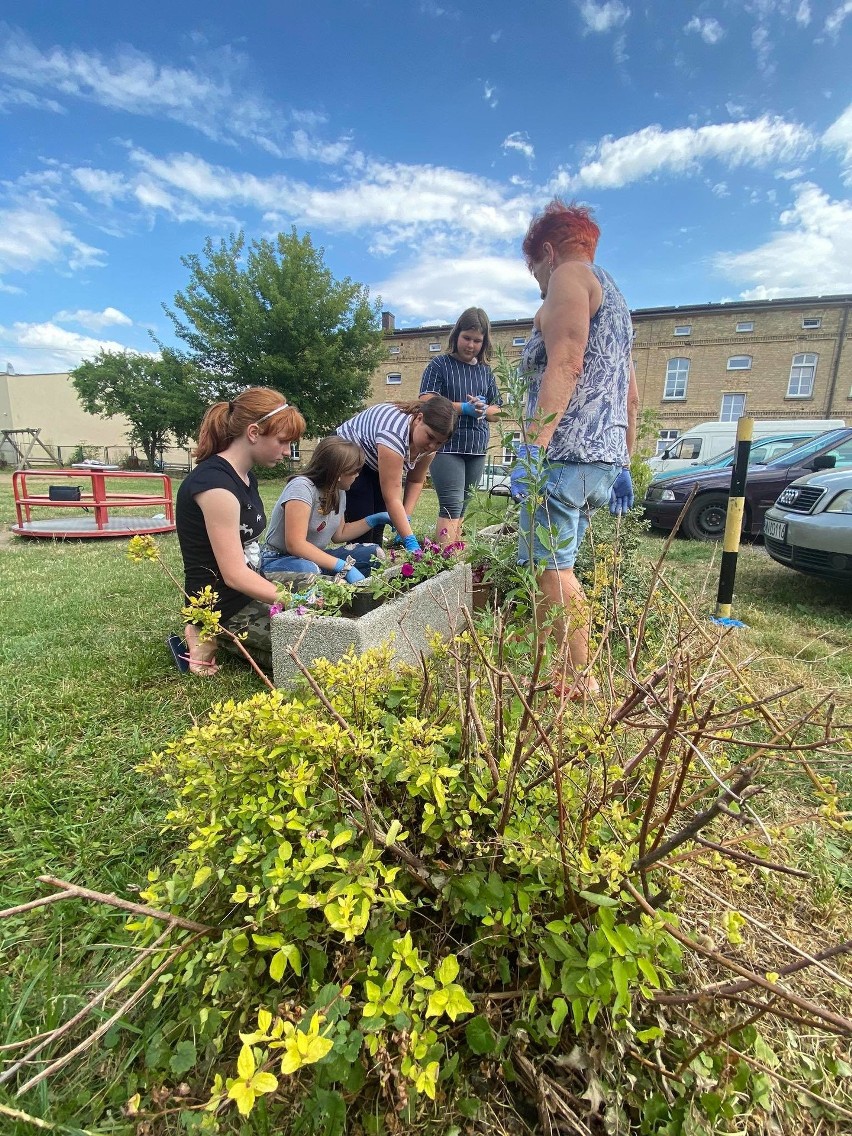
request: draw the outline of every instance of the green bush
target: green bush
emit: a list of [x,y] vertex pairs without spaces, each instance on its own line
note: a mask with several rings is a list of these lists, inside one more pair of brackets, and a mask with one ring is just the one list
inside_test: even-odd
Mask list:
[[[514,737],[499,751],[474,745],[452,699],[435,692],[454,689],[447,674],[424,691],[422,676],[394,676],[386,654],[372,652],[334,665],[320,661],[313,672],[328,704],[309,692],[290,701],[281,691],[222,706],[146,766],[176,796],[168,826],[181,845],[169,873],[152,872],[142,899],[216,927],[162,978],[155,1004],[161,1008],[149,1063],[155,1078],[189,1054],[197,1078],[212,1094],[202,1127],[214,1132],[235,1107],[247,1115],[260,1106],[281,1132],[344,1132],[344,1115],[366,1122],[390,1095],[405,1124],[433,1116],[436,1099],[459,1116],[476,1105],[476,1069],[485,1058],[509,1070],[518,1029],[547,1052],[606,1018],[614,1029],[635,1028],[635,997],[670,985],[681,951],[659,920],[636,911],[619,888],[636,861],[636,826],[617,802],[586,817],[582,847],[572,848],[567,863],[553,819],[560,813],[552,777],[512,796]],[[579,721],[563,742],[581,752],[596,785],[618,777],[619,761],[614,743]],[[562,808],[575,819],[585,812],[587,774],[562,781]],[[490,1002],[508,993],[517,1000],[507,1026]],[[132,924],[144,944],[159,931],[156,921]],[[311,1126],[331,1105],[341,1123],[325,1128]]]

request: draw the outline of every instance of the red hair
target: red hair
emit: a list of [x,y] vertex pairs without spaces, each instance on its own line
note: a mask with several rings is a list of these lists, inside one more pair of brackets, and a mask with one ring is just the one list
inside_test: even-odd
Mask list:
[[230,443],[245,433],[250,425],[257,424],[259,435],[273,434],[284,441],[297,441],[306,429],[305,419],[297,409],[287,405],[285,398],[277,391],[264,387],[253,387],[243,391],[231,401],[217,402],[206,411],[200,427],[195,455],[197,462],[225,450]]
[[580,253],[593,261],[601,231],[593,218],[591,208],[574,202],[567,204],[556,198],[547,205],[543,212],[533,217],[522,246],[522,250],[529,268],[543,257],[545,243],[549,243],[558,254],[565,255]]

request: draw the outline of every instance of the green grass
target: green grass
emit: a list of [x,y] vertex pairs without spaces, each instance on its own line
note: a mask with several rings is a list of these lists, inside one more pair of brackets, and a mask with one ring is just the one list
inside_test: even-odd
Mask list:
[[[165,646],[165,637],[179,627],[179,596],[164,574],[149,563],[133,564],[126,558],[126,540],[59,542],[12,538],[0,533],[0,767],[4,788],[0,810],[0,907],[29,901],[45,891],[36,876],[46,874],[131,896],[151,866],[167,863],[170,849],[158,830],[166,804],[151,781],[135,772],[135,766],[206,713],[212,699],[243,698],[259,689],[252,672],[227,656],[215,680],[179,677]],[[852,603],[838,586],[797,575],[772,562],[759,544],[744,547],[738,573],[734,614],[750,625],[738,638],[741,652],[755,657],[755,668],[776,686],[802,680],[810,692],[848,691],[852,683]],[[122,915],[75,901],[0,922],[0,947],[5,963],[0,978],[0,1042],[45,1030],[65,1019],[115,966],[115,957],[102,945],[116,939]],[[82,1114],[80,1101],[105,1092],[105,1111],[87,1104],[85,1116],[102,1118],[102,1131],[130,1132],[109,1095],[133,1056],[131,1031],[126,1044],[99,1056],[94,1081],[90,1066],[75,1067],[25,1099],[26,1111],[69,1125]],[[712,614],[720,554],[714,546],[676,540],[669,558],[668,578],[693,610]],[[470,523],[479,526],[498,520],[507,509],[505,499],[478,500]],[[434,494],[427,489],[414,515],[417,528],[431,533],[437,512]],[[8,476],[0,479],[0,527],[13,521],[11,484]],[[168,562],[179,576],[180,558],[175,536],[157,538]],[[658,557],[664,541],[653,535],[643,538],[641,555],[649,564]],[[264,481],[260,488],[269,509],[281,486]],[[0,1117],[1,1132],[31,1132]],[[0,1102],[21,1106],[0,1089]]]

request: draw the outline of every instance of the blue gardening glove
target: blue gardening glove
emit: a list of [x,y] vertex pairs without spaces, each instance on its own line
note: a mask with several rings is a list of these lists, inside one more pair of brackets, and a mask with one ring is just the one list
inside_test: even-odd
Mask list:
[[421,551],[421,547],[415,535],[411,534],[403,538],[402,543],[405,549],[409,552]]
[[612,487],[609,506],[611,514],[617,516],[628,513],[634,504],[634,491],[630,471],[626,468],[621,471]]
[[357,568],[353,566],[348,571],[345,577],[345,581],[350,584],[356,584],[365,580],[365,577]]
[[515,502],[522,502],[528,498],[531,486],[531,470],[538,466],[539,458],[539,447],[535,445],[520,445],[517,449],[517,461],[510,474],[510,495]]
[[369,515],[364,518],[365,522],[372,528],[379,526],[387,525],[391,524],[391,519],[388,512],[384,511]]
[[460,405],[462,415],[478,418],[479,417],[479,413],[475,405],[468,401],[463,401]]

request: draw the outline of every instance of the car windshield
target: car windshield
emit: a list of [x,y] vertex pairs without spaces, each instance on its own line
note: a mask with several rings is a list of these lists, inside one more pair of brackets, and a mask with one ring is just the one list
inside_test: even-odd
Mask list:
[[838,429],[820,435],[789,451],[785,454],[767,463],[767,468],[782,468],[800,464],[811,456],[836,443],[847,440],[850,435],[848,429]]
[[[750,451],[749,464],[756,464],[769,463],[810,439],[802,437],[792,438],[778,436],[763,439],[753,443]],[[706,468],[712,469],[729,467],[733,464],[735,449],[731,448],[706,464]]]

